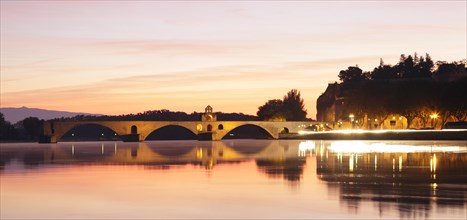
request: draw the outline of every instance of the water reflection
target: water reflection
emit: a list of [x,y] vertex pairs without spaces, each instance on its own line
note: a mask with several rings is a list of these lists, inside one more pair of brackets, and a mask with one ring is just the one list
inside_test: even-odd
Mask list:
[[466,204],[467,192],[467,175],[465,171],[467,164],[467,149],[464,142],[462,146],[453,146],[446,142],[442,144],[434,143],[430,146],[425,145],[415,142],[408,144],[396,144],[350,141],[334,142],[327,145],[323,143],[317,148],[317,173],[320,179],[328,183],[328,187],[338,191],[343,204],[356,210],[364,202],[372,202],[379,210],[380,216],[394,208],[398,210],[400,217],[428,217],[429,211],[434,208],[445,209],[457,207],[462,210]]
[[[456,212],[461,216],[466,214],[467,188],[467,144],[463,142],[444,141],[440,142],[400,141],[389,142],[363,141],[273,141],[269,140],[253,141],[229,141],[203,142],[193,141],[165,141],[134,143],[111,142],[63,143],[46,145],[28,144],[1,144],[0,174],[4,176],[21,172],[35,172],[40,168],[67,167],[80,165],[119,166],[135,166],[155,170],[170,170],[176,168],[190,166],[205,169],[208,173],[223,172],[235,176],[237,167],[233,166],[226,170],[217,167],[232,164],[247,164],[251,161],[256,172],[272,181],[284,181],[286,185],[304,188],[315,188],[324,183],[328,192],[335,192],[339,201],[339,209],[358,214],[370,206],[381,216],[387,216],[394,212],[398,213],[399,217],[431,217],[435,209],[435,214]],[[315,202],[326,198],[313,198]]]

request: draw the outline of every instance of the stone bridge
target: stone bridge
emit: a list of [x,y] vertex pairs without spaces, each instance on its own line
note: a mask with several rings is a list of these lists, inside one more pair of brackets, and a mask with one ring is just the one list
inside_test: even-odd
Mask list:
[[280,133],[296,133],[305,127],[312,125],[319,124],[319,122],[305,121],[282,122],[262,121],[47,121],[43,123],[41,131],[41,138],[40,142],[47,143],[54,143],[60,141],[63,136],[69,131],[78,126],[94,124],[109,128],[117,134],[124,141],[132,142],[143,141],[153,132],[161,128],[168,126],[178,126],[186,129],[197,135],[200,140],[220,140],[234,129],[244,125],[252,125],[260,127],[270,134],[273,139],[278,139]]
[[298,133],[298,131],[308,126],[319,124],[319,122],[305,121],[276,122],[272,121],[217,121],[217,116],[212,112],[212,107],[208,105],[205,109],[205,113],[202,114],[201,121],[50,121],[44,122],[41,131],[41,137],[39,142],[44,143],[57,143],[69,131],[77,126],[94,124],[106,127],[112,130],[124,141],[129,142],[134,142],[143,141],[153,132],[161,128],[168,126],[178,126],[187,129],[197,136],[199,140],[220,140],[235,128],[246,125],[253,125],[261,128],[271,135],[271,138],[278,139],[280,133]]

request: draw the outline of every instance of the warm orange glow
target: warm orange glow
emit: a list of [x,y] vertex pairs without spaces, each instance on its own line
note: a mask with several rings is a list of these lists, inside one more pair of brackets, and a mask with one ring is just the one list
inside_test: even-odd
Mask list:
[[[402,129],[386,130],[373,130],[353,129],[348,129],[346,130],[340,130],[324,131],[320,131],[320,133],[331,133],[350,134],[348,135],[354,134],[375,133],[420,133],[433,132],[429,130],[406,130]],[[451,129],[447,130],[439,130],[436,132],[445,132],[449,133],[450,132],[467,131],[467,129]],[[304,134],[302,135],[309,134],[317,134],[315,133],[317,132],[313,131],[302,130],[297,133],[299,134]]]
[[402,156],[399,156],[399,172],[403,171],[402,170]]
[[[415,145],[397,144],[376,143],[364,141],[334,141],[328,149],[332,152],[345,153],[358,153],[381,152],[390,152],[394,153],[423,152],[431,151],[444,152],[453,152],[458,151],[467,150],[465,147],[453,146],[441,146],[438,148],[432,145],[421,145],[413,146]],[[376,162],[376,156],[375,159]]]
[[[382,2],[364,1],[354,5],[343,2],[308,1],[290,2],[221,1],[217,2],[139,1],[91,1],[82,4],[78,1],[2,1],[1,13],[1,67],[1,89],[2,107],[29,107],[115,115],[142,112],[147,110],[162,109],[187,112],[202,111],[207,103],[217,106],[218,111],[256,114],[257,108],[268,100],[280,98],[292,88],[300,89],[309,117],[316,118],[316,100],[330,82],[338,81],[337,74],[350,65],[358,64],[363,70],[372,70],[381,58],[387,63],[395,66],[401,53],[430,53],[434,60],[457,61],[465,57],[466,40],[465,1],[442,2],[430,1],[423,4],[408,4],[404,2]],[[418,17],[407,24],[407,17]],[[407,38],[419,40],[407,42]]]

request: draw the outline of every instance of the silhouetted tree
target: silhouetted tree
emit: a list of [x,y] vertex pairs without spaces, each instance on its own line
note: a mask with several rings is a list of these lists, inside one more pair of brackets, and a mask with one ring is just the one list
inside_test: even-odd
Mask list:
[[423,58],[423,56],[421,56],[419,61],[417,64],[418,77],[431,77],[433,68],[434,68],[434,63],[428,53],[426,53],[426,58]]
[[457,62],[452,62],[450,63],[446,62],[441,61],[437,62],[437,68],[435,72],[433,74],[435,78],[444,78],[448,79],[452,77],[465,75],[466,71],[466,66],[464,62],[463,61]]
[[5,120],[4,116],[0,111],[0,140],[13,140],[17,138],[18,131],[17,133],[17,131],[11,123]]
[[[377,119],[381,123],[390,114],[398,114],[404,116],[408,121],[407,127],[411,126],[413,121],[418,118],[424,127],[431,127],[431,117],[435,112],[438,116],[437,121],[443,124],[449,120],[467,120],[467,95],[466,60],[451,63],[443,62],[437,62],[437,69],[433,71],[434,63],[429,54],[419,57],[416,53],[412,56],[401,55],[398,64],[394,66],[386,65],[380,58],[380,65],[372,70],[369,76],[357,67],[351,67],[340,72],[339,78],[344,82],[338,86],[344,99],[344,108],[338,116],[340,120],[347,120],[349,114],[353,114],[355,120]],[[322,95],[318,100],[326,98],[333,101],[329,103],[322,100],[317,104],[327,107],[336,102],[336,98]],[[405,78],[405,80],[396,80],[399,78]]]
[[302,99],[299,91],[295,89],[293,89],[287,93],[288,94],[284,96],[283,101],[283,111],[285,115],[286,120],[289,121],[301,121],[306,120],[307,111],[304,108],[304,100]]
[[443,97],[442,100],[443,101],[442,105],[448,108],[452,117],[459,121],[467,121],[467,96],[464,94],[467,94],[467,78],[462,78],[464,79],[449,83],[446,87],[447,93],[449,93],[445,95],[449,98]]
[[[102,116],[90,115],[78,115],[73,117],[67,118],[58,118],[54,120],[68,120],[84,121],[88,120],[103,121],[116,120],[131,121],[135,120],[136,121],[197,121],[201,119],[201,113],[194,112],[189,114],[182,112],[173,112],[166,109],[160,110],[152,110],[134,114],[125,114],[116,116],[100,115]],[[244,121],[259,120],[256,116],[239,113],[231,113],[215,112],[218,120]]]
[[285,120],[285,116],[283,112],[283,101],[279,99],[272,99],[274,100],[270,100],[263,105],[258,108],[259,109],[257,113],[257,114],[260,120],[270,120],[281,121]]
[[380,64],[381,65],[377,67],[370,73],[370,77],[369,78],[373,80],[386,80],[399,78],[399,76],[396,68],[391,67],[393,66],[388,65],[384,65],[383,61],[381,59]]
[[304,102],[301,96],[299,90],[293,89],[287,93],[283,98],[283,100],[276,99],[270,100],[263,105],[259,107],[257,114],[260,120],[286,121],[299,121],[306,120],[307,111],[304,108]]
[[413,58],[411,55],[407,56],[406,57],[403,53],[400,57],[399,63],[394,67],[400,78],[427,78],[431,77],[432,71],[434,64],[429,54],[426,54],[426,58],[422,57],[418,57],[417,53],[415,53]]
[[367,78],[363,73],[363,71],[358,67],[349,66],[346,70],[341,70],[338,76],[340,80],[344,83],[358,83],[366,80]]
[[29,118],[25,118],[21,123],[26,133],[28,139],[34,139],[38,137],[39,135],[40,127],[43,121],[36,117],[27,117]]
[[[402,78],[411,78],[416,77],[415,64],[415,63],[411,55],[409,55],[405,60],[401,60],[401,61],[398,65],[400,69],[400,74]],[[404,55],[405,56],[401,56],[401,59],[406,56]]]

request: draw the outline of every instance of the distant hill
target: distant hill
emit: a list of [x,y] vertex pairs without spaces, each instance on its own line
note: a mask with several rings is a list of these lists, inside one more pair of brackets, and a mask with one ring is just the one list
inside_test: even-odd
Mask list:
[[13,124],[24,119],[28,117],[38,117],[36,118],[47,120],[55,118],[66,117],[73,117],[77,115],[97,115],[101,116],[98,114],[84,113],[78,112],[71,112],[51,110],[42,109],[34,108],[20,107],[22,108],[0,108],[0,112],[4,115],[6,121],[8,121],[12,123]]

